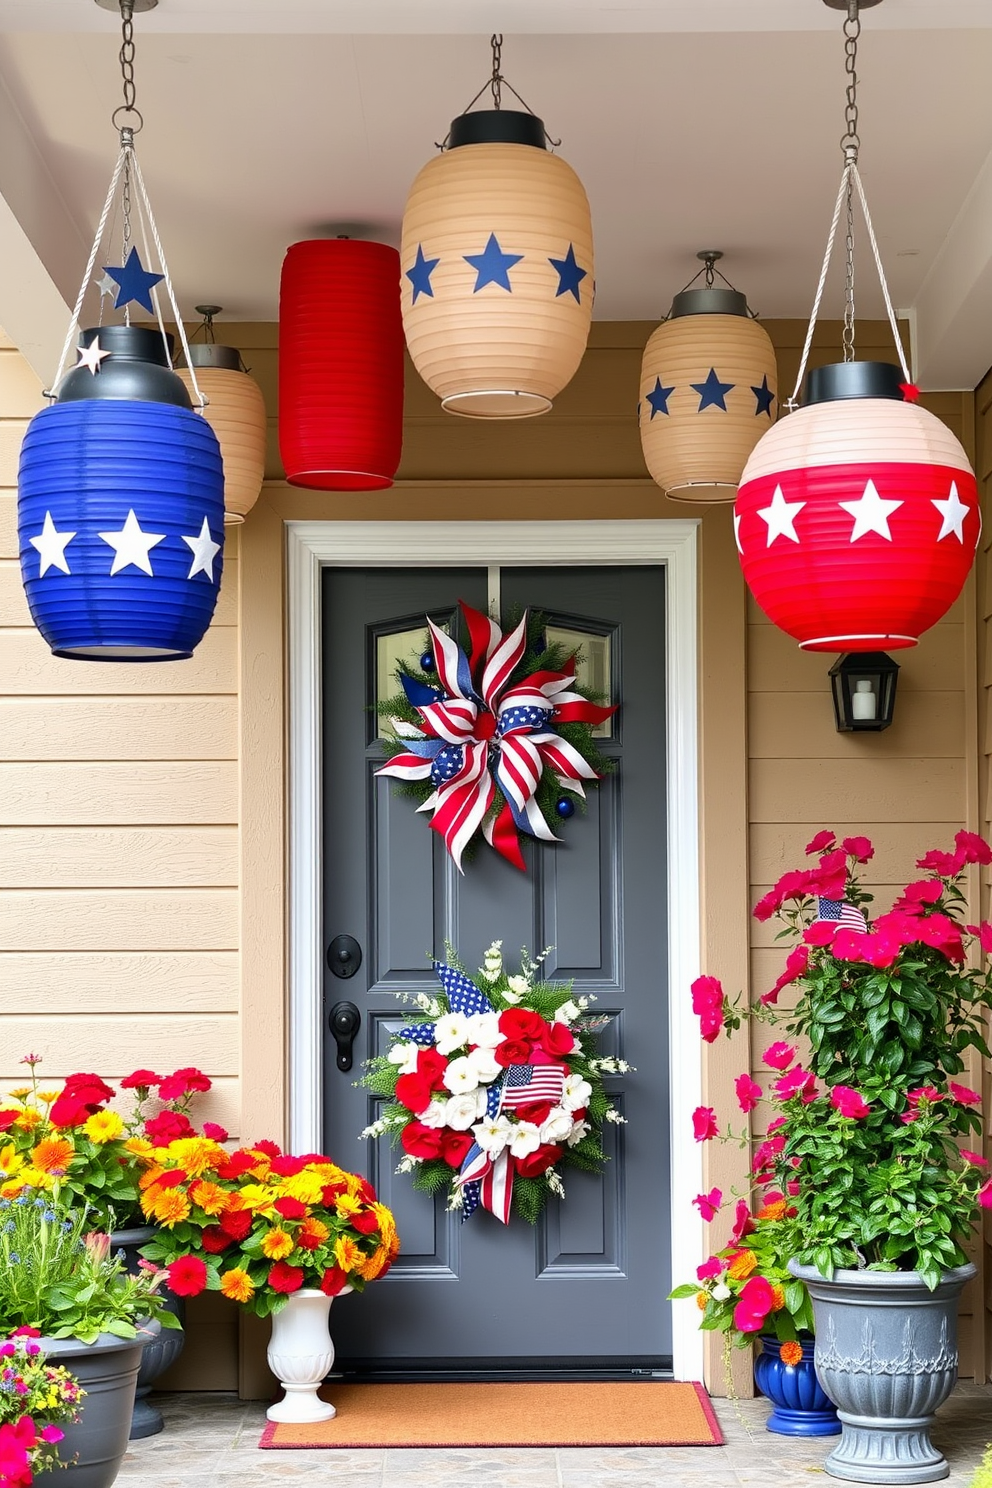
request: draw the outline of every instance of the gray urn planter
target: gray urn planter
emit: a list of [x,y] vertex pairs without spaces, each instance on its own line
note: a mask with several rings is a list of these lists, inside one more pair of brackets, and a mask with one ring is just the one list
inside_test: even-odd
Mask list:
[[[148,1401],[153,1384],[180,1356],[185,1342],[185,1332],[181,1329],[160,1329],[156,1337],[146,1340],[138,1377],[130,1430],[130,1440],[143,1439],[164,1430],[164,1419],[159,1409]],[[133,1274],[137,1273],[141,1247],[154,1239],[157,1232],[155,1225],[147,1225],[114,1231],[111,1235],[112,1252],[124,1251],[126,1269]],[[165,1308],[176,1316],[182,1325],[185,1321],[185,1301],[164,1287],[160,1291]]]
[[149,1332],[127,1340],[103,1332],[91,1345],[74,1338],[64,1339],[40,1338],[41,1349],[54,1363],[66,1366],[87,1394],[80,1407],[80,1422],[64,1425],[65,1436],[58,1446],[59,1459],[68,1466],[59,1478],[69,1488],[111,1488],[127,1450],[132,1408],[145,1337],[156,1338],[161,1324],[149,1321],[142,1325]]
[[827,1473],[844,1480],[874,1484],[917,1484],[947,1478],[950,1466],[928,1439],[935,1412],[950,1394],[958,1375],[957,1312],[961,1289],[977,1272],[970,1264],[945,1272],[936,1290],[930,1291],[917,1273],[840,1270],[827,1282],[815,1268],[790,1262],[789,1270],[806,1283],[813,1303],[815,1322],[815,1370],[825,1392],[837,1406],[842,1428],[841,1440],[823,1464]]

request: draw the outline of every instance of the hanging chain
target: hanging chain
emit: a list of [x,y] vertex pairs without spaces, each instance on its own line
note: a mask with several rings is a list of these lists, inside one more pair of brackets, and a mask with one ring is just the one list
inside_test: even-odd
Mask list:
[[503,80],[501,70],[501,49],[504,35],[494,33],[491,37],[492,59],[492,74],[490,83],[495,109],[500,111],[501,105],[501,87]]
[[[857,52],[861,29],[859,13],[859,0],[848,0],[848,12],[843,28],[845,43],[845,70],[847,77],[845,116],[845,132],[840,142],[846,166],[857,166],[860,143],[858,128],[859,119],[857,95]],[[855,280],[854,243],[854,189],[853,172],[848,171],[845,198],[846,235],[845,242],[845,282],[843,328],[843,362],[852,362],[855,358]]]
[[119,0],[122,20],[122,42],[119,53],[119,59],[123,88],[123,104],[118,106],[112,114],[112,122],[115,128],[123,129],[117,118],[122,115],[131,115],[128,125],[133,134],[139,132],[143,125],[143,118],[136,104],[136,89],[134,73],[135,47],[133,36],[133,16],[134,0]]

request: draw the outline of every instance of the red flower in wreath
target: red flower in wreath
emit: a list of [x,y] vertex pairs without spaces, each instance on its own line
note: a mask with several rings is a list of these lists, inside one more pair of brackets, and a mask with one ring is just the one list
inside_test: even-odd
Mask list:
[[[471,656],[429,619],[433,663],[441,688],[430,687],[402,672],[399,677],[408,700],[420,716],[422,728],[403,727],[404,749],[375,773],[409,781],[429,780],[436,789],[424,805],[432,810],[431,826],[440,833],[460,872],[464,850],[480,828],[492,847],[517,867],[524,870],[519,831],[546,841],[558,841],[539,806],[535,794],[546,769],[567,789],[584,794],[581,781],[601,778],[585,757],[553,728],[554,723],[601,723],[616,710],[591,703],[574,689],[574,659],[563,672],[537,671],[509,685],[527,650],[527,615],[506,637],[491,619],[462,602],[461,608],[470,637]],[[490,810],[501,798],[503,804],[494,819]]]

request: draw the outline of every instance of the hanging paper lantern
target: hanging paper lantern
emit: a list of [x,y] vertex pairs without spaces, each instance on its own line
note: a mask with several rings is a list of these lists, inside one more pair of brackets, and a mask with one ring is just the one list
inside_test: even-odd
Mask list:
[[[256,382],[242,369],[240,354],[235,348],[209,343],[190,345],[189,350],[199,386],[208,401],[203,414],[217,436],[223,458],[225,519],[227,523],[241,523],[258,498],[264,476],[267,420],[263,396]],[[187,369],[178,372],[188,390],[192,392],[192,380]]]
[[193,413],[185,386],[170,368],[168,350],[159,331],[120,324],[82,332],[81,362],[60,381],[55,402],[31,419],[20,452],[18,522],[21,568],[32,619],[58,657],[116,661],[155,661],[188,658],[210,624],[220,585],[223,543],[223,469],[217,437],[203,418]]
[[642,357],[638,417],[643,454],[651,476],[670,498],[686,502],[715,503],[733,501],[747,457],[777,416],[777,373],[774,349],[767,333],[749,313],[744,295],[731,288],[709,287],[685,290],[675,297],[670,315],[651,335]]
[[809,376],[804,406],[771,429],[757,445],[743,473],[733,518],[746,583],[769,618],[808,650],[856,652],[908,648],[948,610],[960,592],[971,567],[981,528],[976,481],[962,446],[946,426],[912,401],[917,390],[907,387],[898,368],[882,363],[851,362],[815,369]]
[[395,249],[381,243],[344,239],[304,241],[291,246],[283,263],[280,294],[279,444],[288,482],[313,489],[371,490],[391,487],[401,456],[403,404],[403,336],[398,293],[399,257]]
[[404,215],[401,246],[403,319],[409,351],[418,371],[449,411],[477,418],[519,418],[543,413],[576,372],[585,349],[591,322],[594,286],[593,242],[589,205],[581,182],[566,161],[546,150],[544,122],[529,113],[494,108],[463,114],[452,122],[448,147],[420,171],[411,188]]

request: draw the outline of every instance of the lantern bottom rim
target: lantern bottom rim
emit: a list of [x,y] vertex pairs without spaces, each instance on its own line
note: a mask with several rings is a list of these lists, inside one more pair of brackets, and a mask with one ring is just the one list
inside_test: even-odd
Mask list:
[[512,389],[483,389],[453,393],[441,399],[441,407],[447,412],[464,417],[480,419],[519,419],[538,416],[547,412],[552,408],[552,400],[540,394]]
[[673,501],[689,504],[731,504],[736,500],[738,485],[727,482],[693,482],[689,481],[674,485],[664,485],[665,495]]
[[245,519],[245,514],[243,513],[226,510],[224,516],[224,527],[240,525],[244,523]]
[[297,487],[316,490],[377,490],[390,488],[393,484],[393,477],[376,472],[327,469],[300,470],[285,474],[287,483]]
[[163,662],[192,659],[192,650],[134,645],[104,645],[92,643],[71,647],[52,647],[52,655],[64,659],[106,662]]
[[819,637],[799,642],[800,649],[807,651],[831,651],[854,652],[860,651],[904,649],[918,645],[918,637],[889,633],[876,633],[874,634],[853,634]]

